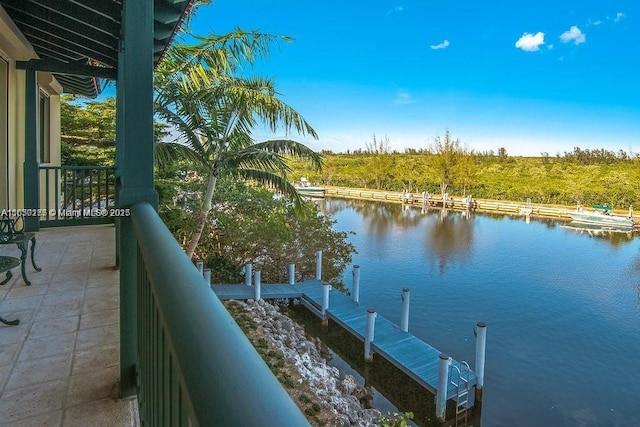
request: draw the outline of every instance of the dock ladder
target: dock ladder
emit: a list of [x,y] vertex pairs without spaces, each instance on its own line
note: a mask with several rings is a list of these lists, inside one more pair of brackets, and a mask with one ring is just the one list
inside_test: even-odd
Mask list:
[[450,381],[456,390],[456,420],[455,424],[457,427],[459,422],[464,423],[461,425],[467,425],[467,418],[468,412],[470,391],[469,382],[470,374],[471,370],[469,364],[465,361],[460,361],[460,367],[451,364],[451,374],[455,371],[457,374],[457,378],[455,375],[450,375]]

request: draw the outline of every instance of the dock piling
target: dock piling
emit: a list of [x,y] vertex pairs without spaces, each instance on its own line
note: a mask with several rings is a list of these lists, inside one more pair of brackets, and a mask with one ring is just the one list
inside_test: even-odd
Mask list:
[[211,285],[211,269],[204,269],[203,277],[206,285],[209,286]]
[[368,308],[367,311],[366,326],[364,346],[364,353],[365,361],[373,361],[373,354],[371,350],[371,343],[374,339],[375,329],[375,321],[377,314],[374,308]]
[[402,301],[401,318],[400,330],[404,332],[408,332],[409,314],[410,292],[409,288],[403,288],[401,296]]
[[196,266],[198,270],[200,275],[202,276],[203,275],[204,263],[202,260],[197,260],[196,262]]
[[447,392],[449,380],[449,368],[453,360],[447,355],[443,353],[439,357],[438,381],[438,385],[436,393],[436,417],[440,422],[444,422],[446,414]]
[[322,320],[323,325],[328,325],[328,318],[326,314],[326,311],[329,307],[329,292],[331,288],[331,286],[327,283],[323,284],[322,304],[321,308]]
[[487,325],[483,322],[477,322],[476,339],[476,352],[475,369],[477,378],[476,393],[476,399],[481,402],[482,396],[482,392],[484,380],[485,359],[486,347],[486,333]]
[[315,254],[316,258],[316,280],[321,280],[322,276],[322,250],[318,250]]
[[291,285],[295,284],[295,264],[291,263],[293,264],[289,264],[288,268],[289,276],[289,284]]
[[252,265],[253,264],[249,263],[245,265],[245,283],[247,286],[251,286],[252,278]]
[[359,304],[359,294],[360,272],[360,267],[359,265],[355,265],[354,264],[352,273],[353,277],[353,287],[352,294],[351,296],[353,301],[357,304]]
[[254,300],[258,302],[261,298],[261,272],[258,270],[254,272],[254,279],[255,283],[254,290]]

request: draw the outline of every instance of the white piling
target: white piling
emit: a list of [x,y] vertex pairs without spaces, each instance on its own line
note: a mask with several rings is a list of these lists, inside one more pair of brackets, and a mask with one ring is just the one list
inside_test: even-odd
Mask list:
[[371,343],[374,339],[375,329],[375,321],[377,314],[374,308],[367,309],[366,328],[364,346],[364,353],[365,361],[373,361],[373,354],[371,350]]
[[289,274],[289,284],[291,285],[295,284],[295,264],[289,264],[288,268]]
[[198,270],[200,275],[203,276],[204,264],[205,263],[201,260],[197,260],[196,262],[196,266]]
[[318,250],[320,251],[316,251],[315,255],[316,257],[316,277],[315,275],[316,280],[321,280],[322,278],[322,250]]
[[446,414],[447,392],[449,380],[449,368],[453,360],[447,355],[443,353],[439,357],[438,384],[436,392],[436,417],[441,422],[445,421]]
[[254,272],[254,300],[258,302],[261,298],[261,272],[258,270]]
[[352,296],[351,294],[352,299],[355,303],[359,304],[359,295],[360,273],[360,266],[358,265],[354,265],[352,273],[353,277],[353,283]]
[[481,400],[484,381],[485,360],[486,346],[486,333],[487,325],[483,322],[477,322],[476,339],[476,354],[475,367],[477,379],[476,392],[476,399]]
[[327,319],[326,311],[329,307],[329,298],[331,286],[327,283],[323,284],[322,304],[321,308],[322,320],[323,325],[327,325],[328,323],[328,317]]
[[246,286],[251,286],[252,282],[252,265],[253,264],[249,263],[245,265],[245,282]]
[[206,285],[209,286],[211,285],[211,269],[205,269],[203,274],[204,280]]
[[401,321],[400,328],[402,332],[408,332],[409,315],[410,292],[409,288],[403,288],[401,297],[402,301],[401,317]]

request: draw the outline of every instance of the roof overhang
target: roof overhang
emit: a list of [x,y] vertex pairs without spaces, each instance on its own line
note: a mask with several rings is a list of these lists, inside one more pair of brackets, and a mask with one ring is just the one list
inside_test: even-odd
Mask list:
[[[121,36],[123,0],[0,0],[0,5],[32,46],[38,58],[18,63],[19,68],[53,72],[65,91],[94,98],[100,91],[98,78],[115,79],[117,72],[119,40]],[[157,65],[187,12],[193,0],[154,0],[154,60]]]

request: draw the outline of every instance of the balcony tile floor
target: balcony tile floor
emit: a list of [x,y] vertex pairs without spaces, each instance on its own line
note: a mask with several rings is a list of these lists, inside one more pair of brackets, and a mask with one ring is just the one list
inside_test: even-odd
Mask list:
[[[28,261],[27,274],[33,285],[25,286],[19,268],[14,268],[11,281],[0,288],[0,315],[7,320],[20,319],[19,326],[6,326],[0,323],[0,426],[138,426],[137,403],[135,398],[117,399],[119,375],[119,274],[115,267],[115,229],[112,225],[52,228],[43,229],[37,233],[36,264],[43,269],[37,273]],[[15,245],[0,245],[0,255],[19,256],[19,251]]]

